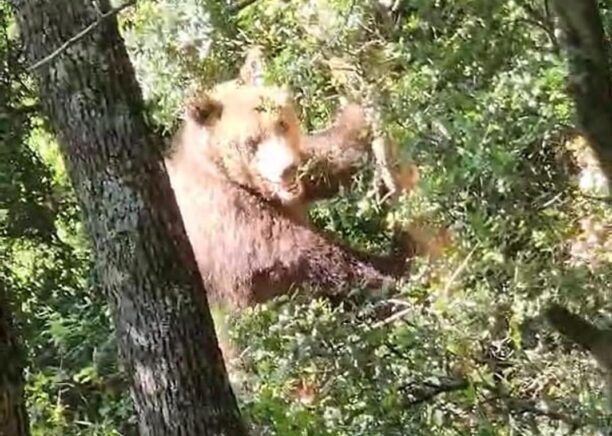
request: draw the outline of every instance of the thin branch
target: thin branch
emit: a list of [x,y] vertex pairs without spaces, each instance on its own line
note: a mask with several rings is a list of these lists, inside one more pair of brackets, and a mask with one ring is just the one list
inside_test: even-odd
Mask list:
[[471,250],[462,262],[453,273],[445,285],[441,295],[446,295],[450,289],[453,284],[466,268],[471,258],[479,247],[481,243],[477,243],[475,247]]
[[612,204],[612,196],[605,197],[603,196],[598,196],[580,193],[579,196],[585,199],[593,201],[598,201],[610,204]]
[[534,416],[543,417],[553,420],[564,422],[570,426],[573,432],[579,428],[585,425],[581,418],[574,418],[566,413],[566,411],[553,404],[542,406],[538,405],[535,399],[515,397],[501,392],[498,387],[489,386],[490,391],[494,394],[487,397],[481,396],[483,405],[487,404],[495,408],[497,414],[502,410],[507,413],[518,415],[529,414]]
[[511,412],[517,414],[530,414],[547,418],[551,420],[562,421],[569,425],[572,429],[573,432],[584,425],[577,420],[557,410],[546,409],[537,406],[536,402],[532,400],[509,398],[502,398],[500,399]]
[[355,6],[355,0],[352,0],[347,12],[345,15],[344,20],[344,25],[345,27],[348,26],[351,14],[352,14]]
[[549,40],[552,46],[553,53],[558,54],[560,51],[560,47],[554,31],[547,23],[537,20],[533,18],[517,18],[516,22],[523,22],[527,24],[532,25],[538,28],[544,32],[546,36]]
[[235,4],[231,7],[230,7],[229,11],[232,15],[237,13],[257,2],[259,0],[244,0],[240,2]]
[[553,14],[551,13],[550,0],[544,0],[545,15],[548,22],[553,22]]
[[402,318],[412,312],[414,312],[414,307],[411,306],[407,308],[397,312],[383,320],[380,321],[372,325],[372,329],[377,329],[392,323],[397,320]]
[[422,383],[412,383],[409,385],[402,388],[402,389],[409,397],[406,402],[406,406],[412,406],[426,402],[441,394],[456,391],[465,390],[469,385],[468,381],[464,379],[447,378],[449,377],[441,379],[439,383],[424,382]]
[[45,64],[51,61],[65,51],[71,46],[86,36],[100,25],[102,22],[110,17],[114,16],[123,10],[136,4],[136,0],[127,0],[125,3],[110,10],[100,15],[98,19],[67,40],[58,48],[48,55],[28,67],[27,71],[33,71],[39,68]]
[[385,302],[397,305],[406,307],[412,304],[407,301],[399,299],[389,298],[391,299],[386,300]]
[[545,32],[550,41],[553,46],[554,53],[559,53],[560,49],[558,41],[554,31],[554,27],[548,11],[548,1],[545,1],[545,11],[543,13],[533,7],[526,1],[520,0],[519,4],[530,18],[519,20],[536,26]]
[[[471,258],[479,247],[478,243],[468,254],[462,262],[453,273],[447,282],[441,294],[446,294],[449,290],[452,285],[466,268]],[[408,307],[405,309],[401,310],[378,322],[372,325],[372,329],[377,329],[385,326],[392,323],[397,320],[400,319],[414,311],[414,307]]]

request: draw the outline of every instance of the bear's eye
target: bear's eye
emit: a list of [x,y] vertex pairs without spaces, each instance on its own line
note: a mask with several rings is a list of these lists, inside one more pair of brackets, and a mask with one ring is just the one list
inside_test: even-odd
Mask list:
[[277,128],[280,133],[283,134],[287,133],[289,129],[289,124],[284,120],[280,120],[277,124]]

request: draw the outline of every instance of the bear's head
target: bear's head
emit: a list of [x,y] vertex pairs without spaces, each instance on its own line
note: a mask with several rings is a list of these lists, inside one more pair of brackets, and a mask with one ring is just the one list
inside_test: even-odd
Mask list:
[[185,122],[191,132],[188,136],[198,135],[201,151],[213,160],[218,169],[231,181],[256,192],[270,200],[277,200],[284,204],[293,204],[299,201],[303,193],[303,187],[298,176],[298,168],[300,164],[300,133],[298,119],[289,94],[285,89],[272,86],[241,84],[232,81],[217,86],[210,92],[192,100],[187,104]]

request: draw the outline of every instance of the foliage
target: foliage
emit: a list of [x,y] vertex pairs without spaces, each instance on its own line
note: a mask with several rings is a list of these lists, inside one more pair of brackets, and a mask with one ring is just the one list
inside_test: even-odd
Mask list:
[[[233,3],[198,0],[141,0],[120,19],[124,35],[154,123],[172,132],[186,92],[232,76],[248,44],[261,44],[268,61],[267,80],[290,85],[294,92],[306,131],[324,126],[343,96],[368,102],[380,111],[384,131],[400,144],[402,153],[418,165],[422,179],[418,189],[395,204],[384,207],[366,195],[368,180],[365,174],[350,193],[316,206],[310,215],[315,223],[362,247],[382,247],[391,224],[421,219],[451,228],[455,242],[440,259],[418,259],[399,295],[385,296],[374,302],[359,298],[342,305],[296,295],[254,308],[231,322],[230,334],[242,352],[240,393],[244,412],[263,434],[399,435],[404,434],[607,434],[611,426],[597,368],[587,355],[565,343],[545,323],[540,312],[549,301],[557,301],[601,323],[612,318],[609,285],[612,281],[611,259],[605,250],[577,260],[574,249],[582,241],[585,217],[610,229],[612,212],[607,204],[584,195],[579,188],[580,159],[576,158],[571,104],[565,89],[565,66],[558,49],[553,22],[543,2],[532,0],[476,0],[377,2],[346,0],[258,0],[240,9]],[[10,254],[2,259],[22,307],[23,333],[29,354],[28,398],[35,434],[129,434],[129,404],[121,387],[106,308],[89,272],[88,255],[74,202],[54,143],[41,121],[21,110],[36,104],[26,83],[19,87],[8,62],[1,69],[0,93],[12,96],[0,108],[0,154],[13,160],[0,159],[0,252]],[[612,30],[612,7],[600,3],[608,28]],[[5,60],[8,46],[0,40]]]
[[162,127],[170,129],[176,126],[181,102],[194,88],[210,86],[220,80],[237,60],[236,56],[210,56],[213,44],[226,47],[233,46],[228,18],[224,10],[215,1],[191,0],[140,1],[132,12],[125,17],[122,23],[126,45],[130,52],[145,99],[151,106],[152,120]]
[[[366,315],[371,307],[349,312],[317,300],[259,308],[238,321],[234,330],[237,343],[246,348],[247,403],[253,421],[272,434],[545,434],[570,433],[589,434],[610,427],[596,368],[584,355],[569,350],[544,323],[540,311],[550,300],[558,300],[590,315],[605,318],[611,308],[607,294],[612,272],[609,261],[599,266],[571,263],[570,247],[583,217],[594,215],[609,226],[611,213],[604,205],[583,199],[573,178],[577,164],[563,144],[571,135],[571,103],[564,93],[565,69],[546,21],[533,26],[534,11],[542,10],[541,4],[487,1],[407,2],[394,14],[357,2],[296,2],[282,8],[274,1],[261,1],[241,14],[239,22],[248,40],[262,43],[272,59],[271,79],[292,84],[309,124],[316,126],[342,93],[369,98],[375,88],[387,131],[400,143],[404,153],[417,163],[423,176],[420,190],[388,212],[367,201],[346,198],[328,203],[312,213],[316,222],[355,241],[372,240],[372,215],[383,214],[373,221],[416,219],[421,213],[454,229],[456,245],[438,262],[420,261],[399,297],[398,311],[410,308],[402,319],[377,328],[381,316]],[[468,381],[469,387],[412,405],[408,390],[429,378],[443,380],[448,376]],[[253,338],[252,331],[267,331],[266,337]],[[306,391],[308,402],[299,401]]]

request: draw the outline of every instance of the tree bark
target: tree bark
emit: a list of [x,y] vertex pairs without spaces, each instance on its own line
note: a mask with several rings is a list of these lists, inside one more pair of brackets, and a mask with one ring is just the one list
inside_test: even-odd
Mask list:
[[578,122],[592,145],[608,181],[608,185],[612,188],[612,80],[610,73],[608,46],[596,0],[553,0],[554,9],[559,19],[559,25],[562,31],[569,67],[568,86],[575,102]]
[[[141,94],[114,16],[110,16],[64,51],[35,69],[43,108],[59,140],[92,244],[96,267],[109,300],[118,338],[120,354],[127,373],[141,435],[237,435],[246,434],[217,343],[205,293],[164,166],[161,151],[162,139],[155,135],[146,123]],[[88,0],[10,0],[15,10],[28,62],[32,65],[101,17],[94,4]],[[110,8],[107,0],[97,1],[103,13]]]
[[0,436],[29,436],[29,426],[24,398],[23,362],[8,301],[5,285],[0,277]]

